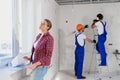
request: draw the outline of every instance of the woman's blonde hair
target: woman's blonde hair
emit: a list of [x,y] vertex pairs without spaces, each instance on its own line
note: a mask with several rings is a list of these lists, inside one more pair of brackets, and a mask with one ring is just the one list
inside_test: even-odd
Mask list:
[[47,23],[47,27],[49,27],[48,31],[52,28],[52,24],[50,20],[48,19],[44,19]]

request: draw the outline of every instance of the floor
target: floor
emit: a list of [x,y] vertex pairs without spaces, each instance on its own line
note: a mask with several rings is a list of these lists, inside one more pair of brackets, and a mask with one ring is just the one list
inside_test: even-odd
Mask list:
[[[120,64],[119,66],[120,62],[119,63],[120,59],[120,56],[118,61],[115,56],[113,54],[109,54],[107,57],[108,57],[108,66],[98,66],[98,64],[96,64],[96,68],[95,66],[94,71],[85,71],[84,70],[83,75],[86,76],[86,79],[79,79],[82,80],[120,80]],[[74,73],[74,70],[60,70],[56,76],[54,80],[79,80],[75,77]]]
[[[105,66],[98,66],[99,62],[99,57],[97,56],[93,58],[96,58],[98,60],[96,64],[96,65],[93,70],[95,71],[93,71],[90,69],[86,71],[83,71],[83,75],[86,76],[86,79],[79,79],[82,80],[120,80],[120,64],[119,66],[120,62],[120,54],[119,57],[114,56],[113,54],[111,54],[107,55],[108,59],[107,57],[108,61],[107,64],[109,65]],[[59,70],[61,71],[57,71],[59,72],[57,73],[55,78],[53,79],[56,80],[79,80],[75,77],[74,72],[74,70]],[[21,80],[30,80],[30,77],[28,76],[23,79]],[[92,67],[93,69],[93,64]]]
[[[98,73],[94,73],[96,74],[92,73],[84,72],[84,74],[83,72],[84,76],[86,76],[86,79],[79,79],[82,80],[120,80],[120,72],[116,72],[118,71],[114,72],[109,72],[104,74]],[[75,78],[77,77],[74,76],[74,71],[72,70],[65,70],[63,71],[59,71],[54,80],[79,80]]]

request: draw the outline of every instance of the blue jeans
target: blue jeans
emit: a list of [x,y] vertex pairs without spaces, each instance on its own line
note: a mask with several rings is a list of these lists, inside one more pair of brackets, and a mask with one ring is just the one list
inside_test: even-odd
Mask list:
[[40,66],[36,68],[35,68],[31,75],[32,76],[31,80],[43,80],[44,77],[47,72],[48,68],[48,66]]

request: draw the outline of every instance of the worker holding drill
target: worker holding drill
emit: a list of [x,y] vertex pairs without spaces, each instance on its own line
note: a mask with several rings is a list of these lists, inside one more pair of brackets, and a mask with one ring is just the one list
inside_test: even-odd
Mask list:
[[95,43],[97,41],[93,40],[92,40],[86,37],[87,36],[83,33],[85,26],[81,25],[83,24],[79,24],[76,26],[77,32],[75,34],[75,46],[76,44],[75,51],[75,64],[74,68],[75,72],[75,77],[76,75],[77,79],[86,79],[86,77],[82,75],[83,66],[84,58],[84,52],[85,40],[91,43]]
[[94,20],[94,22],[91,27],[93,28],[97,28],[98,34],[98,41],[96,45],[96,49],[98,52],[99,54],[100,52],[101,62],[99,65],[100,66],[106,66],[107,65],[106,56],[106,52],[104,42],[105,44],[107,32],[106,31],[106,23],[107,22],[103,21],[103,16],[100,12],[98,15],[97,13],[97,18],[98,19]]

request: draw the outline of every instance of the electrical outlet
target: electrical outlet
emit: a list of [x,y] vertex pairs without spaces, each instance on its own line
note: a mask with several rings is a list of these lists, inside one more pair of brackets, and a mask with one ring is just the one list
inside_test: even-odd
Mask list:
[[111,46],[114,44],[110,43],[107,45]]

